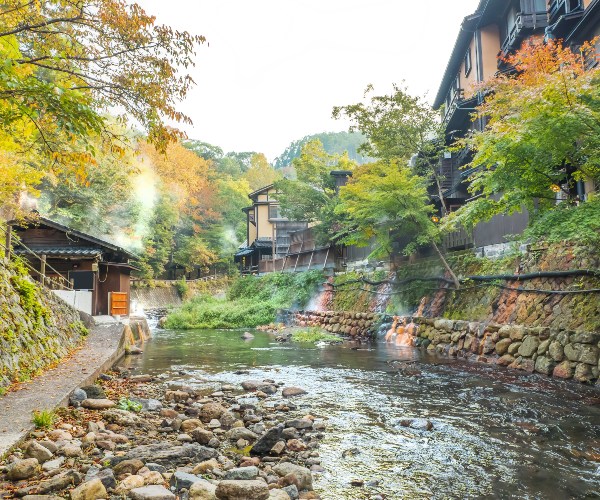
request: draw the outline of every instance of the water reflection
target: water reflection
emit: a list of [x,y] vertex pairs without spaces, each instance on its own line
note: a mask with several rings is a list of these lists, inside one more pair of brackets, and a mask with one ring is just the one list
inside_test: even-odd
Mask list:
[[[348,344],[322,347],[295,344],[281,345],[268,335],[257,331],[253,340],[242,341],[241,332],[221,331],[157,331],[142,357],[131,357],[126,360],[141,373],[166,373],[190,383],[223,381],[236,384],[247,378],[271,378],[308,389],[310,394],[296,401],[303,405],[301,412],[329,418],[330,429],[320,451],[326,472],[315,481],[324,499],[353,499],[370,498],[379,491],[391,498],[457,498],[490,496],[508,498],[598,498],[600,489],[600,418],[599,393],[594,389],[546,378],[428,356],[415,349],[381,343],[370,348]],[[399,420],[424,417],[434,424],[431,432],[399,426]],[[349,487],[349,480],[357,477],[374,483],[362,489]],[[250,374],[236,375],[233,370],[249,370]],[[343,453],[356,447],[361,453]]]

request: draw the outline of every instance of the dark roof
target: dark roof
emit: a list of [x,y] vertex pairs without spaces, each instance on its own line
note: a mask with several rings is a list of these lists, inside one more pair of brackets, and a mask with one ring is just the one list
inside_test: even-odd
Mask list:
[[443,103],[450,87],[459,70],[472,39],[474,33],[480,26],[484,26],[496,20],[499,15],[507,8],[507,4],[506,0],[480,0],[478,7],[474,13],[465,17],[462,22],[460,28],[455,44],[446,68],[438,91],[433,104],[433,109],[438,109]]
[[[35,247],[33,250],[39,255],[77,257],[96,257],[102,254],[102,248],[82,247]],[[14,254],[25,255],[30,254],[30,251],[22,247],[17,246],[14,250]]]
[[351,177],[353,176],[353,172],[349,170],[332,170],[330,173],[331,176],[338,177]]
[[263,187],[249,194],[248,197],[252,199],[252,198],[269,190],[273,188],[274,186],[274,184],[270,184],[268,185]]
[[273,245],[273,241],[271,240],[265,240],[257,239],[252,243],[251,247],[253,247],[257,249],[265,248],[266,249],[272,249]]
[[[114,244],[96,237],[68,227],[64,225],[42,216],[35,218],[29,222],[35,226],[44,226],[55,229],[97,245],[102,249],[106,249],[123,254],[127,257],[133,259],[137,258],[134,254]],[[20,221],[9,221],[10,226],[24,227]],[[36,253],[41,253],[37,250],[36,248]]]

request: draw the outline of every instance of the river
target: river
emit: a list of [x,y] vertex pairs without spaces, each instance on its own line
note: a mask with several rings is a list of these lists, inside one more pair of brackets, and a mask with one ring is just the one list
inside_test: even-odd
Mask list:
[[[140,357],[129,356],[124,362],[138,373],[162,374],[190,385],[215,390],[221,382],[238,384],[244,380],[269,378],[306,389],[309,394],[293,400],[307,413],[328,419],[328,432],[319,449],[325,473],[315,475],[315,487],[325,499],[367,499],[379,494],[386,498],[529,498],[533,499],[600,498],[600,392],[592,388],[538,376],[429,356],[413,348],[398,347],[380,342],[368,348],[344,344],[317,347],[311,344],[278,344],[270,334],[254,332],[254,339],[244,342],[239,331],[179,331],[157,330]],[[399,421],[417,418],[426,419],[434,425],[432,431],[403,427]],[[352,479],[362,479],[368,484],[361,488],[349,486]],[[248,374],[234,374],[238,370],[248,370]]]

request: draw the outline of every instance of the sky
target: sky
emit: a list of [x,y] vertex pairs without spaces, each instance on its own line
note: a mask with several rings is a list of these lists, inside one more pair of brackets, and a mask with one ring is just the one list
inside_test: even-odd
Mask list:
[[348,122],[331,119],[332,107],[360,102],[368,84],[373,84],[377,93],[390,92],[393,83],[405,83],[411,93],[426,96],[429,101],[433,100],[455,41],[462,18],[475,10],[479,0],[230,0],[136,0],[147,12],[156,16],[158,23],[205,36],[208,42],[199,48],[192,75],[197,84],[179,108],[193,119],[193,126],[180,127],[192,138],[218,145],[226,151],[263,151],[271,162],[293,141],[313,133],[348,130]]

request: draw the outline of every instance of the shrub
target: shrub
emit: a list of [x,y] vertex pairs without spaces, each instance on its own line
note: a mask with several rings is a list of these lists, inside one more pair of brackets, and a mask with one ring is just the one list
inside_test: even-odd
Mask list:
[[297,342],[312,343],[320,342],[321,341],[338,343],[343,342],[343,339],[338,336],[329,333],[319,328],[311,328],[295,332],[294,332],[292,336],[292,340]]
[[53,426],[55,421],[57,417],[54,411],[48,410],[44,410],[40,411],[33,411],[32,421],[37,429],[47,429]]
[[180,281],[176,281],[174,285],[178,293],[181,298],[185,298],[189,290],[189,287],[184,277]]

